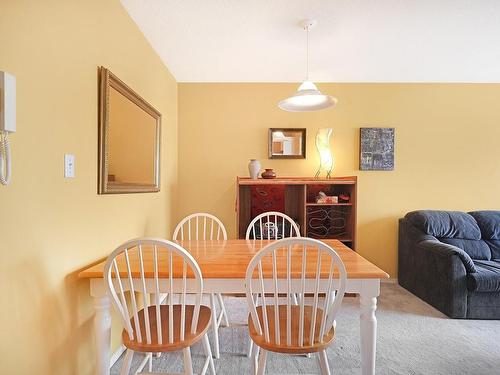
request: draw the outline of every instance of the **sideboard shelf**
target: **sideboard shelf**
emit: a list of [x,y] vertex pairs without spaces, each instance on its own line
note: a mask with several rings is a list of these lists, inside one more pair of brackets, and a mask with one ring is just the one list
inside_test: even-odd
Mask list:
[[[356,249],[357,176],[327,178],[287,177],[272,179],[251,179],[247,177],[237,177],[237,199],[236,203],[238,238],[245,238],[247,228],[253,218],[264,211],[278,211],[286,214],[296,221],[303,236],[321,239],[338,239],[352,249]],[[341,203],[316,203],[316,197],[321,190],[328,196],[344,194],[349,196],[349,202]]]
[[306,206],[352,206],[352,203],[306,203]]

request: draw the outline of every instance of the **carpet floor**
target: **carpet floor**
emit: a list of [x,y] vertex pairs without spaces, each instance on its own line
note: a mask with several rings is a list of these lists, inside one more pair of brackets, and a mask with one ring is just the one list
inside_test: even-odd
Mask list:
[[[450,319],[424,302],[397,285],[383,283],[377,309],[378,329],[376,374],[418,375],[460,375],[464,374],[485,375],[500,375],[500,321],[474,320],[458,320]],[[219,329],[221,358],[214,360],[217,374],[251,374],[251,360],[246,357],[248,338],[247,327],[243,325],[247,318],[246,299],[234,297],[224,297],[230,320],[235,326]],[[337,322],[336,338],[327,352],[331,373],[344,375],[361,374],[359,334],[359,300],[355,297],[345,297]],[[269,353],[266,370],[266,374],[319,374],[315,357],[308,358],[304,356],[287,356]],[[153,370],[161,372],[183,372],[182,352],[167,354],[153,360]],[[199,373],[205,358],[200,344],[192,348],[193,365],[194,371]],[[123,357],[111,368],[111,374],[119,374]],[[132,369],[136,368],[143,356],[135,354]]]

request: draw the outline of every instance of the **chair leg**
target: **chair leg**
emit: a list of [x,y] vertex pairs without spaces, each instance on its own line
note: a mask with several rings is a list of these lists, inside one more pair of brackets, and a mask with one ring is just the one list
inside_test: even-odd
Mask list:
[[214,363],[211,350],[209,341],[208,336],[206,333],[203,338],[203,344],[205,353],[209,361],[209,365],[210,371],[212,375],[216,375]]
[[193,371],[192,364],[191,356],[190,347],[188,347],[183,349],[184,367],[184,373],[187,375],[193,375]]
[[217,313],[215,300],[215,296],[212,292],[212,294],[210,294],[210,301],[212,313],[212,327],[214,346],[214,354],[215,358],[219,359],[220,358],[219,347],[218,326],[217,321]]
[[317,361],[318,366],[320,369],[320,374],[324,373],[323,372],[323,364],[321,360],[321,357],[319,352],[317,352],[316,354],[315,352],[315,357]]
[[257,359],[254,355],[253,352],[251,356],[250,355],[251,365],[251,373],[252,375],[256,375],[257,374],[257,370],[258,366],[257,363]]
[[330,372],[327,358],[326,351],[327,350],[323,350],[323,351],[318,352],[318,360],[322,375],[330,375]]
[[151,372],[152,372],[152,363],[153,353],[149,353],[148,356],[149,356],[148,365],[148,371]]
[[268,351],[262,349],[260,352],[258,363],[257,375],[263,375],[265,374],[265,370],[266,364]]
[[248,343],[248,348],[247,357],[252,357],[253,347],[254,349],[254,344],[251,338],[250,340],[249,338]]
[[222,294],[218,293],[217,296],[219,303],[222,315],[222,326],[227,327],[229,327],[229,321],[225,305],[223,301]]
[[133,357],[133,350],[129,349],[127,349],[122,366],[121,370],[120,375],[128,375],[130,371],[132,359]]
[[[254,345],[253,341],[249,338],[248,343],[249,341],[248,348],[247,357],[251,357],[252,355],[252,351],[254,347]],[[258,301],[258,294],[256,294],[253,297],[254,303],[257,307]]]
[[250,338],[249,343],[250,348],[249,352],[248,357],[250,357],[252,362],[253,370],[254,375],[257,373],[258,363],[259,349],[260,349],[257,345],[256,346]]

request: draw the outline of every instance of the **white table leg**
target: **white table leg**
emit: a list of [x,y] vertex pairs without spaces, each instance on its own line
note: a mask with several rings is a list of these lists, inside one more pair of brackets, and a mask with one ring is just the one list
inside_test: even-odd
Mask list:
[[377,303],[377,299],[380,289],[379,280],[372,280],[368,281],[364,281],[360,293],[360,323],[361,355],[362,375],[374,375],[375,373],[376,350],[377,320],[375,314]]
[[101,375],[109,375],[110,371],[110,346],[111,326],[110,303],[109,296],[102,296],[100,297],[94,297],[94,304],[95,311],[94,322],[94,329],[96,341],[96,354],[97,358],[96,367],[96,374]]
[[218,327],[217,320],[217,313],[215,301],[215,294],[211,292],[210,297],[210,303],[212,311],[212,327],[214,347],[213,353],[215,358],[218,359],[220,358],[219,347]]

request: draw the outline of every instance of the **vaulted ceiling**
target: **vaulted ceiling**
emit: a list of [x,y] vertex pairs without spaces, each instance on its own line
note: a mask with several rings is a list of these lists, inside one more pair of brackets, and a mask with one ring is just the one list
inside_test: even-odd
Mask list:
[[122,0],[123,5],[178,81],[183,82],[297,82],[305,79],[305,33],[299,26],[301,19],[315,18],[318,24],[310,33],[310,78],[317,82],[500,82],[500,1],[492,0],[197,0]]

